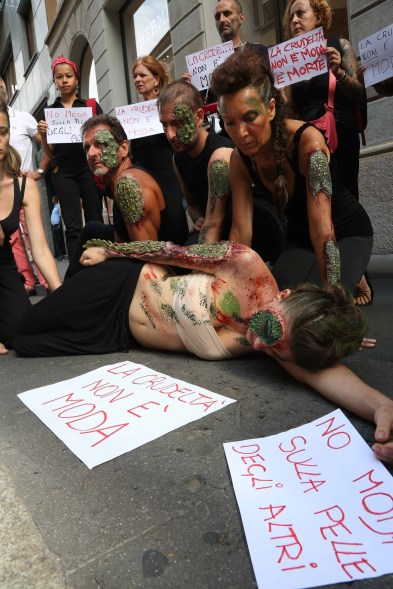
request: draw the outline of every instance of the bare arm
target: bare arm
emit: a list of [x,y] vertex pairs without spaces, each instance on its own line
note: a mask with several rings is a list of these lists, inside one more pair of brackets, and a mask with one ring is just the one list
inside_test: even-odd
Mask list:
[[310,236],[323,281],[332,284],[340,280],[340,264],[339,251],[336,243],[331,213],[332,184],[329,167],[329,153],[321,133],[310,126],[304,132],[301,139],[299,149],[299,169],[306,179],[307,201],[307,208]]
[[252,237],[253,209],[252,182],[237,150],[238,149],[234,149],[231,156],[230,165],[230,182],[233,196],[232,203],[232,223],[230,235],[230,239],[237,242],[251,247]]
[[363,90],[363,85],[357,76],[357,67],[358,67],[356,55],[349,42],[345,39],[341,38],[340,41],[342,54],[333,47],[326,47],[326,54],[328,66],[336,78],[342,90],[347,98],[355,101],[360,100]]
[[174,170],[178,180],[185,199],[187,203],[187,210],[190,217],[193,223],[193,229],[196,231],[200,231],[204,222],[204,214],[205,212],[200,209],[195,200],[193,196],[188,189],[173,159],[173,164]]
[[[45,152],[43,148],[42,153],[41,160],[38,165],[38,168],[43,170],[45,174],[45,172],[49,169],[52,158],[52,153]],[[38,170],[27,172],[27,176],[37,181],[41,180],[44,177],[36,171]],[[41,146],[42,142],[40,133],[33,138],[37,144]]]
[[373,448],[377,458],[393,463],[393,401],[375,389],[365,383],[349,369],[343,365],[339,364],[327,369],[314,373],[301,368],[292,362],[282,362],[278,360],[280,365],[297,380],[311,387],[330,401],[354,413],[363,418],[376,424],[375,439],[377,443]]
[[41,142],[43,150],[43,152],[46,156],[47,158],[52,159],[52,157],[53,145],[47,143],[47,131],[48,125],[46,121],[41,119],[38,123],[37,128],[41,138]]
[[209,162],[208,171],[208,180],[209,192],[204,224],[202,228],[199,242],[214,243],[220,241],[226,212],[228,199],[231,192],[229,174],[229,164],[232,151],[232,148],[220,148],[215,150]]
[[38,188],[34,180],[27,178],[25,192],[23,202],[26,223],[31,243],[33,259],[36,264],[48,283],[51,290],[53,291],[61,285],[61,279],[54,259],[48,245],[42,224],[41,215],[40,198]]

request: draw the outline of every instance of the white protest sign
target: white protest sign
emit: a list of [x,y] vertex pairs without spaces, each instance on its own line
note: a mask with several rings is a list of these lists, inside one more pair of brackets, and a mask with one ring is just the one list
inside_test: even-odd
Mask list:
[[191,75],[191,82],[197,89],[202,90],[207,89],[210,85],[210,78],[213,71],[217,65],[218,65],[234,52],[233,44],[232,40],[191,54],[186,56],[186,62],[188,71]]
[[85,121],[89,119],[92,115],[92,107],[79,107],[77,108],[44,108],[46,122],[48,123],[47,134],[47,141],[49,144],[64,143],[73,143],[82,142],[81,127]]
[[310,32],[298,36],[268,49],[270,63],[271,69],[275,77],[275,87],[280,88],[293,84],[302,80],[309,79],[328,71],[326,57],[323,30],[321,26]]
[[163,129],[159,119],[159,115],[156,105],[156,99],[151,100],[124,106],[116,107],[115,112],[116,116],[122,125],[127,135],[128,139],[132,139],[142,137],[163,133]]
[[259,589],[298,589],[374,577],[393,572],[393,478],[385,468],[374,456],[372,451],[339,409],[308,424],[274,436],[224,444],[225,451],[245,531],[254,571]]
[[53,431],[75,455],[90,468],[119,456],[186,424],[218,410],[235,401],[202,388],[171,377],[144,366],[129,361],[102,367],[80,376],[64,381],[25,392],[18,395],[24,404],[40,418],[47,427]]
[[377,32],[364,39],[359,42],[359,52],[362,64],[365,66],[364,81],[366,88],[393,76],[393,23]]

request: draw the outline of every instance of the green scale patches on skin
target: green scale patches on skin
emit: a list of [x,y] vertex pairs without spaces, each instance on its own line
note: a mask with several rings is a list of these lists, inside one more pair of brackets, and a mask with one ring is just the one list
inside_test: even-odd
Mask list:
[[144,217],[144,202],[140,185],[134,178],[120,178],[116,184],[116,196],[120,210],[125,221],[132,224],[138,223]]
[[275,317],[270,311],[260,311],[253,315],[249,323],[249,327],[260,339],[263,343],[269,346],[274,344],[281,338],[283,333],[281,324],[277,317]]
[[265,110],[261,101],[261,100],[255,97],[250,96],[245,99],[247,106],[260,115],[261,115],[265,114]]
[[199,257],[204,258],[218,259],[224,256],[227,252],[229,248],[229,244],[227,241],[226,243],[212,244],[196,244],[188,247],[188,252]]
[[184,315],[190,320],[193,326],[199,325],[203,324],[202,323],[201,319],[196,316],[195,312],[190,309],[185,306],[187,305],[182,305],[181,310]]
[[167,304],[161,304],[160,308],[162,317],[167,321],[172,324],[179,324],[179,321],[175,311],[174,310],[171,305]]
[[199,292],[199,302],[201,307],[207,310],[208,306],[208,301],[207,294],[203,293],[204,292]]
[[232,292],[226,292],[220,301],[220,307],[222,312],[225,316],[233,318],[238,321],[240,320],[240,305],[238,300]]
[[332,183],[327,155],[323,151],[318,150],[312,153],[309,159],[308,170],[310,181],[311,192],[313,197],[317,197],[320,192],[324,193],[329,199],[332,194]]
[[151,314],[142,302],[140,305],[143,312],[147,318],[154,329],[156,328],[156,327],[155,323]]
[[326,242],[325,251],[327,270],[327,280],[329,284],[335,284],[340,282],[341,272],[340,253],[337,245],[331,238]]
[[238,342],[242,345],[246,346],[250,346],[250,344],[246,338],[244,337],[237,337],[236,340]]
[[217,198],[221,200],[230,194],[229,169],[228,164],[224,161],[218,160],[213,162],[210,169],[211,202],[211,211],[213,211],[215,207]]
[[101,154],[101,160],[104,165],[110,168],[114,168],[118,166],[119,162],[119,158],[118,153],[119,146],[116,142],[112,134],[109,130],[101,129],[96,132],[95,137],[97,142],[104,145],[103,150]]
[[208,231],[210,227],[210,225],[204,225],[201,230],[199,234],[198,240],[198,244],[202,244],[205,242]]
[[162,241],[156,241],[150,240],[118,244],[110,241],[97,239],[91,239],[83,246],[85,249],[91,247],[101,247],[109,252],[127,255],[128,254],[133,254],[140,255],[159,252],[164,249],[166,242]]
[[217,319],[218,315],[218,313],[215,304],[212,302],[211,302],[209,310],[210,312],[210,314],[213,319]]
[[162,294],[162,288],[158,280],[151,280],[150,284],[154,292],[159,296],[163,295]]
[[188,287],[188,279],[184,278],[171,278],[170,281],[170,289],[171,289],[173,293],[178,293],[180,298],[182,299],[185,295]]
[[194,113],[191,108],[187,105],[180,103],[176,103],[173,110],[176,120],[182,123],[181,127],[177,129],[176,136],[179,141],[184,144],[189,145],[194,143],[197,133],[197,126]]

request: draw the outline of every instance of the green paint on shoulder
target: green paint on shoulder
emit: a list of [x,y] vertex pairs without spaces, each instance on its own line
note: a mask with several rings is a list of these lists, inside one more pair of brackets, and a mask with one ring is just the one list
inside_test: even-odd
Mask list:
[[229,170],[227,162],[221,160],[217,160],[213,162],[210,168],[210,177],[211,199],[210,206],[211,204],[211,211],[213,211],[215,207],[217,198],[221,200],[228,196],[230,193]]
[[132,224],[138,223],[144,217],[144,202],[140,185],[136,178],[124,177],[117,181],[115,189],[115,193],[119,208],[125,221]]

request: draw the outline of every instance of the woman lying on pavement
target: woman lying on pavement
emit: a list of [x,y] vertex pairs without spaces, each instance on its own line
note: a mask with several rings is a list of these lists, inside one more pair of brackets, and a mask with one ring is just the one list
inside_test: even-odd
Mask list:
[[[248,247],[231,242],[221,242],[213,245],[201,244],[183,247],[167,242],[148,241],[119,244],[97,240],[89,242],[81,259],[84,269],[64,284],[49,297],[39,302],[23,316],[19,332],[13,343],[15,351],[21,356],[46,356],[108,353],[141,346],[181,353],[188,351],[203,359],[212,360],[228,359],[252,352],[262,352],[272,357],[297,380],[310,386],[327,398],[377,425],[375,452],[378,458],[393,461],[393,442],[390,437],[393,423],[393,401],[364,383],[352,371],[337,362],[361,347],[367,326],[360,310],[355,307],[349,293],[340,285],[330,285],[323,289],[313,285],[303,285],[294,290],[279,291],[276,281],[262,259]],[[167,265],[188,268],[192,273],[176,276]],[[366,340],[366,345],[372,345],[372,340]]]

